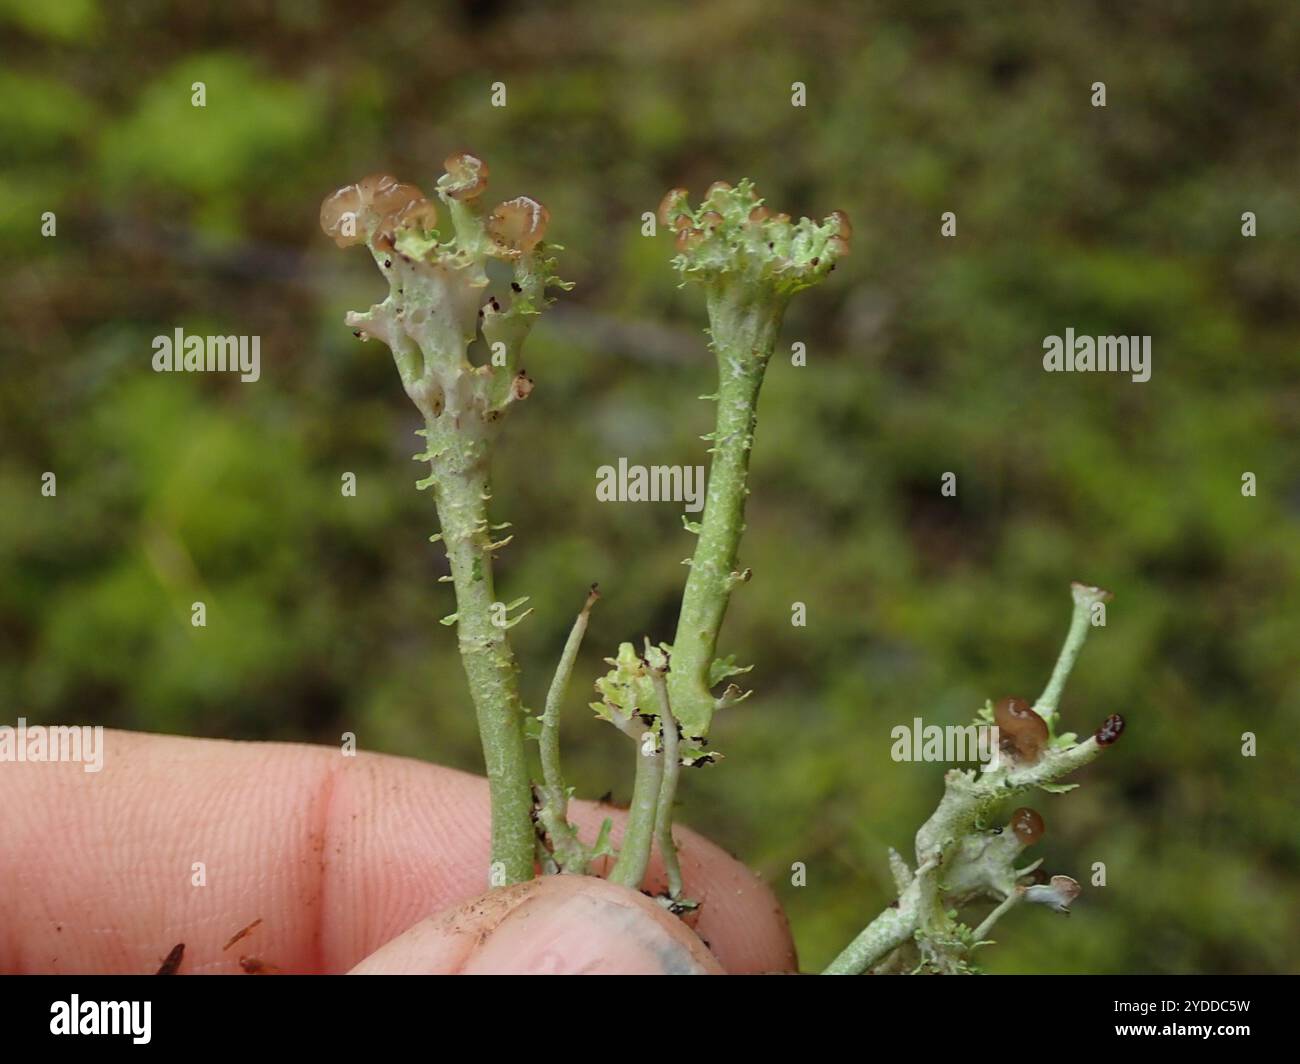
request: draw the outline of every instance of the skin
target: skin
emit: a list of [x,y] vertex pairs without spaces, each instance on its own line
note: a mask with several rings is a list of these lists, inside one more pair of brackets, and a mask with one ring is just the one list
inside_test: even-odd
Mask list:
[[[0,763],[0,973],[154,973],[178,941],[186,944],[178,974],[239,973],[249,967],[290,973],[745,973],[795,970],[796,960],[786,921],[772,892],[741,864],[689,829],[675,828],[688,893],[703,902],[693,931],[646,896],[594,877],[552,876],[484,893],[489,833],[488,790],[483,779],[426,763],[371,754],[343,757],[336,748],[188,739],[109,731],[104,734],[104,769],[94,774],[73,763]],[[614,818],[614,841],[621,837],[624,815],[611,807],[575,801],[570,815],[589,842],[605,816]],[[193,885],[194,862],[205,864],[206,886]],[[663,872],[655,860],[648,886],[660,890]],[[261,923],[227,949],[229,939],[260,917]]]

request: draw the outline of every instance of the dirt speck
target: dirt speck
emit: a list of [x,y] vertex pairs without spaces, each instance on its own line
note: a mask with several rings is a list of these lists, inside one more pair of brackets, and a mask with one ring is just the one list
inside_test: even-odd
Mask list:
[[156,973],[158,975],[171,975],[176,974],[180,966],[183,956],[185,947],[185,943],[178,943],[169,953]]
[[236,932],[225,944],[222,948],[223,951],[227,950],[254,930],[263,922],[263,918],[259,917],[250,924]]

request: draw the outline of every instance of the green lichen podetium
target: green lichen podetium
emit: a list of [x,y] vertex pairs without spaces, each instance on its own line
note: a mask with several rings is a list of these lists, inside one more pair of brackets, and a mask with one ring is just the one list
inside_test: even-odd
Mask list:
[[[759,393],[789,300],[797,292],[821,282],[848,252],[851,229],[847,216],[837,210],[821,223],[770,212],[748,179],[734,186],[717,181],[694,208],[684,190],[672,189],[660,204],[659,221],[677,234],[675,265],[686,282],[704,287],[713,350],[718,364],[717,421],[710,439],[712,459],[703,521],[686,527],[699,536],[684,591],[669,664],[662,674],[666,696],[660,710],[642,678],[637,715],[650,719],[659,741],[654,750],[645,745],[638,757],[633,792],[622,848],[609,879],[636,888],[644,875],[652,839],[657,840],[668,874],[671,900],[680,904],[680,878],[671,831],[671,809],[662,807],[675,788],[677,766],[707,763],[720,755],[705,746],[714,710],[745,697],[734,683],[715,695],[714,688],[749,669],[715,657],[718,636],[733,587],[750,576],[737,565]],[[594,704],[599,715],[619,725],[625,708],[611,690],[628,690],[632,649],[627,645],[611,663],[616,667],[598,686],[604,702]]]
[[743,532],[747,474],[754,437],[759,392],[788,303],[796,292],[819,283],[848,252],[851,229],[846,215],[837,211],[820,223],[805,218],[793,223],[788,216],[769,212],[750,181],[743,180],[735,187],[716,182],[693,210],[683,190],[671,190],[660,206],[660,220],[676,232],[678,254],[673,262],[685,281],[704,287],[713,350],[718,365],[717,416],[705,509],[682,600],[668,681],[669,701],[689,749],[693,738],[707,736],[714,710],[740,696],[734,685],[717,696],[712,690],[727,670],[714,667],[717,638],[733,587],[749,575],[737,569],[738,545]]
[[[492,824],[490,883],[503,886],[533,877],[535,838],[530,816],[532,804],[516,663],[506,630],[523,615],[506,619],[493,585],[493,556],[510,538],[495,540],[488,514],[491,457],[505,414],[531,391],[532,383],[520,366],[521,347],[545,304],[547,286],[568,287],[553,275],[552,247],[542,242],[548,218],[544,206],[524,196],[485,211],[481,203],[488,167],[472,155],[449,157],[436,191],[451,224],[440,223],[439,210],[414,187],[378,175],[339,190],[322,204],[321,226],[341,247],[364,242],[389,285],[388,298],[363,313],[349,313],[345,321],[363,339],[377,338],[390,347],[406,392],[423,416],[426,448],[413,457],[430,465],[430,475],[416,485],[433,491],[444,542],[456,595],[457,611],[443,622],[456,625],[461,656],[477,717],[491,792]],[[486,264],[493,257],[514,268],[509,292],[490,293]],[[468,349],[480,330],[486,345],[477,365],[470,362]]]

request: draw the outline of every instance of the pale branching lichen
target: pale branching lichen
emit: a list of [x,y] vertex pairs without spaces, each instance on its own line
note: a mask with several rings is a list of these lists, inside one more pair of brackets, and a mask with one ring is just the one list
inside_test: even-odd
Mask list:
[[[361,339],[377,338],[391,349],[405,390],[423,416],[426,447],[414,457],[429,464],[430,472],[416,487],[433,489],[447,552],[458,608],[443,621],[457,625],[461,654],[478,718],[492,796],[492,883],[500,885],[532,878],[535,843],[531,818],[533,802],[524,747],[524,711],[518,693],[517,666],[505,631],[522,617],[504,618],[522,599],[501,608],[493,586],[492,559],[511,537],[493,538],[506,526],[488,522],[491,453],[504,415],[533,391],[533,381],[521,364],[522,347],[534,322],[547,304],[547,287],[569,287],[554,275],[553,247],[544,241],[550,216],[540,202],[521,196],[486,210],[482,202],[489,172],[485,163],[467,152],[450,156],[436,187],[442,211],[417,188],[380,173],[338,190],[321,205],[321,227],[341,247],[364,242],[389,285],[388,298],[363,313],[350,313],[346,320]],[[508,292],[492,293],[487,264],[492,258],[509,264],[513,275]],[[484,341],[482,358],[472,364],[468,351],[480,333]]]
[[[423,415],[425,448],[416,456],[431,472],[417,487],[432,488],[442,528],[458,607],[443,623],[455,625],[485,754],[492,804],[492,884],[531,879],[536,861],[547,872],[585,873],[597,859],[614,856],[607,819],[593,845],[584,844],[566,817],[570,794],[559,769],[559,710],[597,594],[594,585],[572,628],[539,718],[528,716],[519,698],[516,664],[506,631],[529,612],[510,615],[527,601],[496,602],[492,559],[511,539],[488,519],[491,452],[505,414],[534,390],[521,361],[522,346],[554,287],[569,287],[555,276],[547,208],[527,195],[485,206],[488,166],[471,153],[448,157],[435,189],[441,208],[414,186],[380,173],[338,190],[321,205],[321,228],[341,247],[364,243],[390,286],[386,300],[346,319],[361,339],[377,338],[390,347],[406,392]],[[637,768],[627,823],[610,880],[641,889],[654,845],[659,847],[669,888],[659,900],[675,914],[690,911],[671,830],[679,768],[712,764],[722,756],[709,743],[713,713],[749,695],[731,680],[750,671],[715,651],[732,590],[753,575],[737,564],[760,391],[790,297],[824,279],[850,251],[851,225],[841,211],[819,221],[772,213],[747,179],[734,186],[717,181],[694,208],[683,189],[667,193],[658,216],[677,244],[674,265],[685,282],[703,286],[718,371],[717,414],[704,515],[685,527],[696,536],[673,644],[621,644],[596,686],[595,713],[635,740]],[[892,848],[887,856],[899,898],[866,927],[826,970],[836,974],[868,971],[969,972],[996,921],[1022,901],[1066,913],[1081,889],[1068,875],[1044,876],[1039,861],[1017,864],[1046,831],[1042,815],[1025,805],[1005,814],[1009,802],[1034,790],[1060,795],[1077,785],[1058,782],[1120,738],[1125,720],[1114,713],[1085,741],[1058,729],[1060,696],[1086,636],[1110,596],[1104,589],[1075,583],[1072,622],[1049,682],[1035,704],[1015,697],[985,704],[976,721],[999,728],[998,754],[979,771],[951,769],[940,804],[915,835],[915,870]],[[531,786],[524,744],[525,732],[538,739],[543,778]],[[959,909],[984,900],[994,907],[975,928],[961,922]],[[490,260],[509,267],[509,292],[491,293]],[[472,362],[468,351],[481,334],[482,357]]]
[[[1093,760],[1123,732],[1123,717],[1112,713],[1093,736],[1079,743],[1073,734],[1054,735],[1055,707],[1091,625],[1076,621],[1110,593],[1074,584],[1075,615],[1044,695],[1037,704],[1049,704],[1053,711],[1049,718],[1021,699],[1005,699],[980,711],[980,722],[1012,725],[1012,735],[1002,736],[998,754],[978,772],[954,768],[945,775],[945,790],[939,805],[915,836],[916,872],[912,874],[895,850],[888,853],[899,899],[872,921],[826,969],[826,974],[856,974],[868,971],[910,971],[954,974],[975,971],[974,951],[990,943],[986,936],[1001,916],[1021,902],[1031,902],[1065,914],[1080,891],[1077,881],[1060,874],[1040,884],[1039,861],[1018,868],[1015,863],[1024,849],[1042,839],[1045,829],[1041,815],[1026,806],[1013,811],[1004,826],[990,828],[991,818],[1011,801],[1035,789],[1056,795],[1074,788],[1056,781]],[[960,922],[958,909],[981,900],[992,900],[995,906],[975,929]]]
[[841,211],[820,222],[771,213],[748,179],[735,186],[716,181],[693,208],[684,189],[672,189],[659,205],[659,222],[673,234],[677,252],[673,262],[685,281],[705,288],[712,349],[718,365],[716,429],[707,436],[712,457],[704,515],[698,524],[684,519],[685,528],[699,537],[691,559],[674,641],[658,647],[672,665],[656,669],[652,649],[640,660],[629,643],[622,646],[609,674],[596,684],[602,700],[593,704],[597,714],[641,740],[628,827],[612,878],[632,887],[641,884],[653,833],[668,868],[670,908],[684,906],[671,833],[671,799],[679,767],[712,765],[722,755],[709,747],[709,731],[714,711],[745,699],[747,693],[729,680],[750,670],[715,655],[717,640],[732,590],[752,575],[737,565],[760,388],[790,297],[824,279],[848,252],[852,228]]
[[850,251],[851,227],[846,214],[837,210],[820,222],[771,212],[749,180],[733,185],[716,181],[695,208],[683,189],[670,190],[659,206],[659,219],[675,233],[677,255],[672,262],[685,280],[705,288],[711,340],[718,368],[716,427],[708,437],[712,458],[704,518],[693,530],[699,537],[690,565],[674,642],[674,667],[667,680],[672,708],[686,736],[707,736],[714,710],[738,701],[744,693],[733,684],[715,694],[716,685],[739,671],[728,660],[719,671],[715,648],[732,590],[752,575],[737,565],[737,552],[743,530],[748,468],[755,432],[759,392],[790,296],[823,280]]

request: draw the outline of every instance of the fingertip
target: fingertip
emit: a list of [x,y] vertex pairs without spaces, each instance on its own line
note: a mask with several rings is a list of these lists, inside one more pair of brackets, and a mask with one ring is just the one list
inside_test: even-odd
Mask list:
[[639,893],[594,877],[552,876],[495,891],[417,924],[379,949],[353,969],[353,974],[723,974],[723,968],[693,932],[659,905]]
[[[750,974],[798,971],[797,955],[786,915],[771,887],[739,860],[705,837],[684,826],[675,826],[672,832],[678,848],[686,896],[699,903],[699,908],[687,920],[729,974]],[[619,842],[624,820],[623,813],[612,806],[579,800],[572,805],[572,818],[585,840],[592,841],[606,816],[614,819],[613,842]],[[666,891],[666,876],[656,847],[645,882],[650,894]]]

